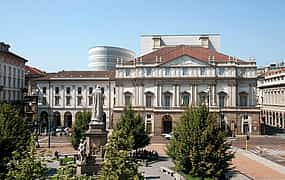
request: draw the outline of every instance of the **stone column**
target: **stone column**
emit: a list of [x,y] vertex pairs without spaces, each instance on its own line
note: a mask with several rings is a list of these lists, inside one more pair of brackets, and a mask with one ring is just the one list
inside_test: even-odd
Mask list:
[[237,93],[236,86],[235,84],[232,84],[232,90],[231,97],[232,101],[231,106],[234,107],[235,107],[237,103],[236,104],[237,100],[236,102]]
[[197,84],[194,84],[192,89],[193,93],[193,105],[196,106],[197,106]]
[[177,100],[176,102],[177,98],[176,99],[177,95],[175,94],[177,94],[176,87],[178,85],[174,85],[173,87],[172,85],[172,88],[174,92],[174,94],[172,96],[172,105],[170,106],[177,106]]
[[181,106],[180,105],[180,85],[177,85],[177,107]]
[[163,88],[162,85],[159,85],[159,106],[163,106],[162,99]]

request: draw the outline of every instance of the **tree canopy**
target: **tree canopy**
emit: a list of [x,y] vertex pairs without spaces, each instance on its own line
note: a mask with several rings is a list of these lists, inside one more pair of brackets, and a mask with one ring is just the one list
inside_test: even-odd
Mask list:
[[146,132],[145,128],[145,124],[143,119],[139,114],[134,112],[134,110],[130,107],[126,108],[125,108],[121,115],[121,118],[117,125],[116,129],[120,131],[123,131],[130,136],[132,136],[134,139],[134,144],[133,149],[143,148],[144,147],[150,143],[150,138]]
[[233,153],[229,151],[230,145],[226,141],[226,136],[225,132],[218,128],[216,115],[208,112],[208,108],[204,105],[196,109],[192,108],[186,111],[182,116],[174,132],[173,139],[171,139],[169,144],[167,148],[168,150],[168,154],[172,159],[174,163],[177,170],[195,177],[203,177],[201,178],[210,177],[222,177],[229,168],[229,163],[233,157]]
[[72,136],[72,143],[73,147],[77,149],[79,144],[80,144],[80,139],[84,138],[85,132],[87,129],[88,131],[88,123],[90,122],[91,118],[91,112],[87,111],[82,111],[84,112],[79,112],[76,117],[75,123]]
[[130,156],[130,153],[133,148],[134,141],[134,137],[130,136],[123,131],[119,130],[115,130],[110,137],[109,136],[108,142],[105,146],[105,150],[106,150],[103,163],[98,174],[99,174],[99,179],[106,180],[114,180],[112,179],[121,180],[130,180],[139,179],[142,177],[141,176],[138,172],[138,164],[135,159]]
[[19,113],[15,108],[15,107],[5,103],[0,105],[0,159],[0,179],[3,179],[5,172],[6,174],[7,168],[7,164],[13,156],[12,152],[16,152],[22,155],[25,151],[29,149],[29,147],[31,140],[31,132],[27,123],[19,114]]

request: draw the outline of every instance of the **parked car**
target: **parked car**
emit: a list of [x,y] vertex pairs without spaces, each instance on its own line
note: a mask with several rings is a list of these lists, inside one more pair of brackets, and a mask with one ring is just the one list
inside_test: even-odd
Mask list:
[[63,127],[57,127],[55,131],[57,136],[59,136],[66,135],[66,134]]
[[173,132],[169,132],[171,133],[165,133],[161,135],[163,136],[167,139],[169,140],[172,139],[173,135]]

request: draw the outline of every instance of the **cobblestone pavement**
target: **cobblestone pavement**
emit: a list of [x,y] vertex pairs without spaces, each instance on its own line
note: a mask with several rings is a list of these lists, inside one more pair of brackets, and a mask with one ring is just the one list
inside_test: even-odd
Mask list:
[[[248,142],[248,149],[249,151],[254,153],[255,154],[263,157],[281,165],[285,166],[285,140],[283,137],[279,136],[252,136]],[[244,149],[245,149],[245,137],[238,137],[232,140],[232,145],[239,148]]]

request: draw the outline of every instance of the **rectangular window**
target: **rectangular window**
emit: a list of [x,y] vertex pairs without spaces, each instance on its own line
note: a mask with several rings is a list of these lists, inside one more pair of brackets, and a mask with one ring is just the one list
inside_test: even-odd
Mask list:
[[89,96],[88,99],[89,106],[93,105],[93,96]]
[[77,104],[78,106],[82,105],[82,98],[83,97],[79,96],[77,98]]
[[70,87],[67,87],[66,90],[66,94],[68,94],[69,96],[70,92]]
[[82,93],[82,88],[80,87],[79,86],[77,90],[79,95],[83,94]]
[[146,107],[149,108],[153,106],[152,103],[152,96],[150,95],[146,95]]
[[202,76],[206,75],[206,68],[202,67],[201,69],[200,67],[200,75],[204,75]]
[[46,87],[43,87],[42,90],[43,94],[46,94]]
[[126,69],[125,71],[125,75],[128,76],[130,76],[130,69]]
[[183,75],[183,76],[188,75],[188,68],[183,67],[185,68],[182,69],[183,73],[182,71]]
[[225,71],[225,68],[219,68],[218,74],[220,75],[224,75]]
[[240,95],[240,106],[247,106],[247,95]]
[[59,96],[55,96],[55,104],[57,107],[60,103],[59,104],[60,98]]
[[91,87],[89,87],[89,94],[92,94],[93,92],[93,88]]
[[190,97],[187,93],[183,93],[185,94],[182,94],[181,99],[181,105],[184,106],[188,106],[190,101]]
[[131,105],[131,95],[127,94],[125,96],[125,105],[127,106]]
[[170,70],[172,69],[168,68],[165,68],[165,75],[168,76],[170,75]]
[[71,105],[71,96],[66,96],[66,105],[69,106]]
[[170,107],[171,105],[171,95],[169,94],[165,94],[164,97],[164,106],[166,107]]
[[55,87],[55,94],[59,94],[59,87]]
[[146,75],[148,76],[152,75],[152,69],[150,68],[146,68]]
[[225,96],[221,95],[219,97],[219,107],[222,108],[225,106]]
[[42,100],[42,105],[47,105],[47,101],[46,97],[43,97]]

